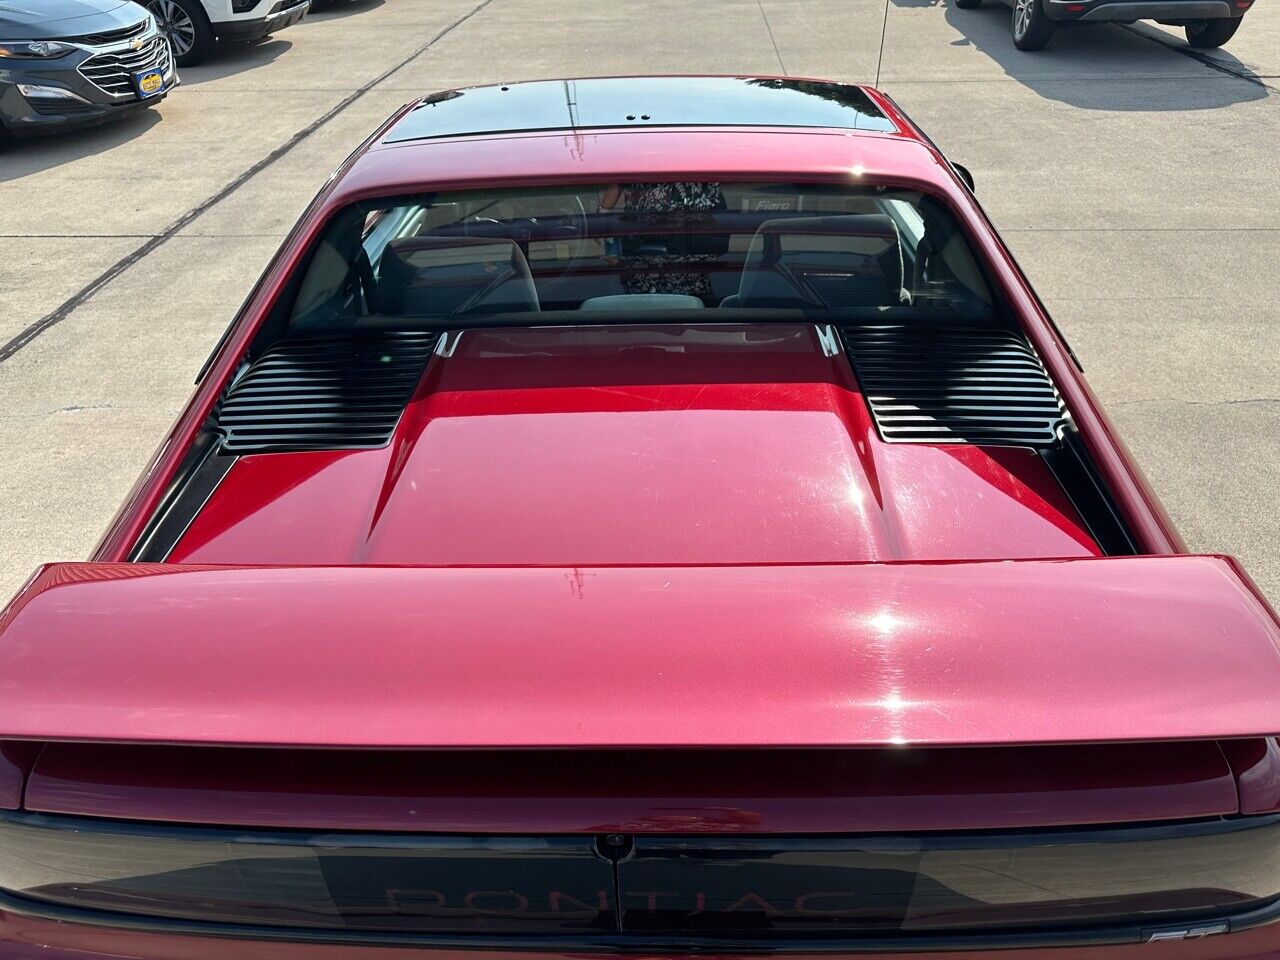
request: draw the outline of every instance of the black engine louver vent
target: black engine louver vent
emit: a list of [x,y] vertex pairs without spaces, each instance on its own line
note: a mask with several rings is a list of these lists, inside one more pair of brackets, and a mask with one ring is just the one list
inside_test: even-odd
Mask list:
[[223,451],[238,454],[368,448],[386,445],[439,339],[439,333],[389,332],[376,334],[311,336],[287,339],[269,348],[228,391],[217,419],[224,434]]
[[998,444],[1039,447],[1055,445],[1058,427],[1065,417],[1059,398],[1038,357],[1022,337],[1011,332],[977,328],[894,326],[845,327],[841,332],[847,352],[882,437],[889,442]]

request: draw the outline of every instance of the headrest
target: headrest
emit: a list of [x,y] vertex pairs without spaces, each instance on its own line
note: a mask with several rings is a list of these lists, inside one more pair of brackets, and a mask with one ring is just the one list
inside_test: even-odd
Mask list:
[[735,305],[746,307],[866,307],[899,305],[905,301],[903,254],[897,224],[887,215],[868,214],[779,219],[763,222],[752,239]]
[[637,293],[595,296],[584,300],[579,307],[583,310],[632,310],[637,309],[658,310],[681,309],[702,309],[705,305],[701,299],[693,295],[658,293]]
[[814,217],[801,217],[769,220],[762,223],[757,230],[757,235],[830,235],[878,237],[888,241],[898,242],[899,233],[896,224],[891,217],[885,214],[851,214]]
[[382,312],[399,315],[440,316],[462,313],[490,313],[540,310],[537,294],[526,258],[513,240],[503,239],[423,236],[397,239],[389,242],[382,255],[379,270],[379,298]]

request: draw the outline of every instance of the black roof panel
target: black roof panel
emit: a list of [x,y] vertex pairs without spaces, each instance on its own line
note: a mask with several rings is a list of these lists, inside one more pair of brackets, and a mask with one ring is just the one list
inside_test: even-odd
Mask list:
[[404,117],[387,135],[384,142],[392,143],[434,138],[526,131],[658,126],[726,126],[821,127],[892,132],[897,129],[860,87],[828,82],[786,79],[703,77],[634,77],[526,82],[501,86],[470,87],[434,94]]

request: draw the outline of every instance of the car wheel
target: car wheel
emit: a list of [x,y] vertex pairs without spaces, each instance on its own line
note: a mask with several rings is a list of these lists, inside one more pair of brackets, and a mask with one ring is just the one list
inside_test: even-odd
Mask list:
[[975,9],[981,6],[982,0],[953,0],[956,7],[963,9]]
[[1012,18],[1012,33],[1015,46],[1020,50],[1031,51],[1041,50],[1047,45],[1053,35],[1055,24],[1048,17],[1043,8],[1042,0],[1015,0]]
[[198,0],[147,0],[146,6],[155,17],[162,32],[168,37],[179,66],[186,67],[194,66],[206,60],[213,51],[215,37],[211,24]]
[[1185,32],[1189,45],[1198,48],[1216,48],[1221,46],[1233,37],[1243,18],[1221,18],[1219,19],[1197,20],[1188,22],[1185,26]]

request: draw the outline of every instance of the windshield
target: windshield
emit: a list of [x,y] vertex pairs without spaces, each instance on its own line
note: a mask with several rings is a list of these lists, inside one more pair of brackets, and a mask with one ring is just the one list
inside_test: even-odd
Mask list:
[[341,212],[332,222],[310,260],[294,306],[292,326],[299,329],[341,327],[366,316],[438,318],[551,310],[796,309],[854,315],[902,308],[971,320],[993,315],[991,292],[963,235],[940,201],[918,192],[887,189],[700,182],[651,182],[429,194],[384,205],[360,205]]

